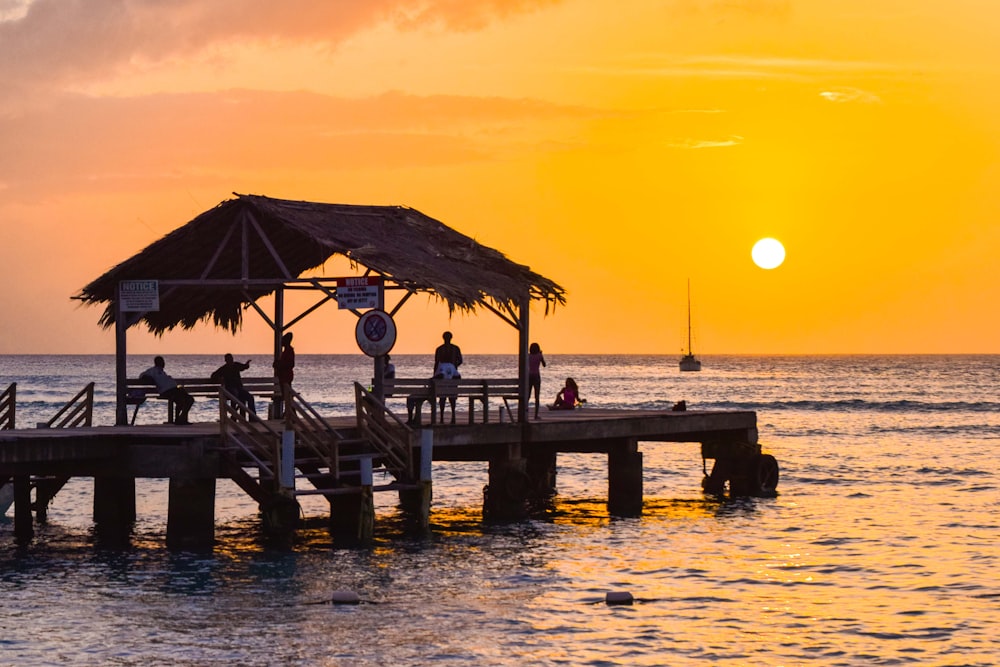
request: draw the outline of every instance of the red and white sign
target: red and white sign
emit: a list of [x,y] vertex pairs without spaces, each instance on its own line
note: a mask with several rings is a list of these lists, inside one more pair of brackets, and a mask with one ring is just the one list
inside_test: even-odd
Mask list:
[[390,315],[382,310],[370,310],[360,317],[356,327],[356,339],[360,349],[366,354],[373,357],[387,354],[392,348],[396,340],[396,327]]
[[339,309],[363,309],[378,308],[380,293],[382,286],[382,278],[375,276],[364,276],[362,277],[338,278],[336,282],[336,294]]

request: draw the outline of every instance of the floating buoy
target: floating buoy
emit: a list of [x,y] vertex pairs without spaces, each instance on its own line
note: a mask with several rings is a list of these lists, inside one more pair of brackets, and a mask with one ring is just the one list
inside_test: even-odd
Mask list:
[[632,594],[626,591],[614,591],[606,593],[606,605],[631,605],[635,602]]
[[331,596],[330,602],[333,604],[355,605],[360,604],[360,598],[357,593],[347,590],[343,590],[339,591],[334,591]]

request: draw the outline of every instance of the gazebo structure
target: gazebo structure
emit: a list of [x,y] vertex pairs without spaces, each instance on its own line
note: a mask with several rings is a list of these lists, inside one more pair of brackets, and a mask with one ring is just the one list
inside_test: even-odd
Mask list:
[[[115,267],[81,289],[76,298],[88,304],[107,304],[99,323],[116,328],[117,424],[127,424],[125,353],[127,329],[141,323],[158,335],[179,326],[187,330],[205,322],[237,333],[247,309],[254,309],[273,329],[275,357],[279,354],[281,337],[287,329],[327,302],[338,300],[337,278],[308,274],[339,254],[379,286],[377,307],[394,315],[412,295],[424,292],[446,301],[450,311],[477,311],[480,307],[492,312],[519,331],[520,418],[523,422],[527,392],[527,356],[530,301],[544,301],[546,313],[566,300],[563,287],[416,210],[404,207],[333,204],[276,199],[263,196],[237,194],[236,198],[222,202]],[[320,300],[292,320],[285,317],[285,293],[289,290],[315,290]],[[258,304],[258,300],[274,294],[274,313],[268,314]],[[381,381],[383,356],[375,356],[375,380]],[[386,306],[386,292],[399,294],[391,308]],[[143,292],[151,284],[153,298],[143,304]]]

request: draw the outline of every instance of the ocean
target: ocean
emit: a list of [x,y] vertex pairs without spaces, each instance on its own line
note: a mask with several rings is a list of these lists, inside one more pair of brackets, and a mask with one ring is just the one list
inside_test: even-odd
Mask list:
[[[590,407],[668,408],[683,398],[692,410],[755,410],[763,449],[777,457],[782,473],[776,498],[719,499],[702,495],[700,449],[696,443],[639,443],[644,456],[644,514],[638,518],[612,518],[606,513],[607,461],[599,455],[559,455],[557,502],[546,515],[511,524],[485,524],[480,520],[485,463],[436,463],[430,533],[418,536],[405,527],[391,494],[377,494],[376,538],[367,546],[337,544],[325,527],[325,502],[304,500],[305,525],[291,547],[272,547],[261,538],[255,504],[230,482],[218,483],[216,547],[211,553],[170,552],[165,547],[167,480],[137,480],[138,517],[129,547],[108,550],[92,534],[92,481],[75,478],[57,495],[30,545],[16,546],[11,518],[0,519],[0,665],[727,665],[997,665],[1000,661],[1000,474],[996,459],[1000,435],[1000,356],[703,356],[703,372],[681,374],[674,356],[548,355],[541,391],[550,401],[566,377],[575,377]],[[46,420],[90,381],[96,382],[95,424],[113,424],[114,357],[102,356],[0,356],[0,390],[17,381],[19,427]],[[352,381],[369,382],[371,362],[361,355],[299,355],[295,387],[324,414],[353,413]],[[501,377],[513,374],[513,356],[468,355],[465,376]],[[222,363],[221,356],[167,356],[167,371],[176,376],[204,375]],[[424,377],[431,371],[429,356],[393,355],[399,377]],[[192,409],[191,420],[214,420],[216,408],[203,399]],[[632,593],[634,606],[608,606],[604,597],[609,591]],[[136,423],[163,421],[162,405],[142,407]],[[329,604],[335,591],[357,592],[360,605]],[[152,364],[148,357],[129,357],[130,377]],[[256,366],[269,371],[267,355],[235,354]]]

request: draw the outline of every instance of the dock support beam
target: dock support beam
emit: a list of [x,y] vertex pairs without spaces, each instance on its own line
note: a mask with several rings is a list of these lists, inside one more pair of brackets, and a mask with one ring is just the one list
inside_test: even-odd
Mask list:
[[199,550],[210,549],[214,544],[215,504],[216,478],[183,478],[171,477],[169,482],[168,514],[166,543],[169,550]]
[[400,502],[404,512],[415,515],[420,529],[425,530],[430,527],[429,517],[432,498],[433,429],[421,429],[419,433],[420,451],[419,488],[412,490],[400,490],[399,494]]
[[530,489],[530,481],[527,471],[527,459],[517,456],[511,456],[509,452],[507,456],[492,458],[489,463],[489,480],[484,499],[483,513],[485,518],[496,521],[518,520],[528,516],[527,500]]
[[330,529],[334,536],[353,538],[363,542],[369,542],[374,536],[374,522],[375,518],[373,490],[373,466],[371,456],[365,456],[358,461],[360,478],[358,492],[327,496],[330,507]]
[[104,538],[121,539],[127,537],[136,518],[135,487],[135,479],[131,477],[119,477],[102,476],[94,478],[93,517],[97,530]]
[[608,455],[608,510],[611,515],[620,516],[641,516],[643,503],[643,486],[642,453],[638,451],[638,442],[634,439],[626,439],[617,446],[610,448]]
[[546,501],[556,494],[557,455],[556,451],[530,451],[526,458],[526,471],[529,481],[529,498],[534,501]]
[[14,526],[15,538],[19,541],[27,542],[33,539],[34,533],[30,496],[30,475],[15,475],[13,479],[14,501],[15,509]]

